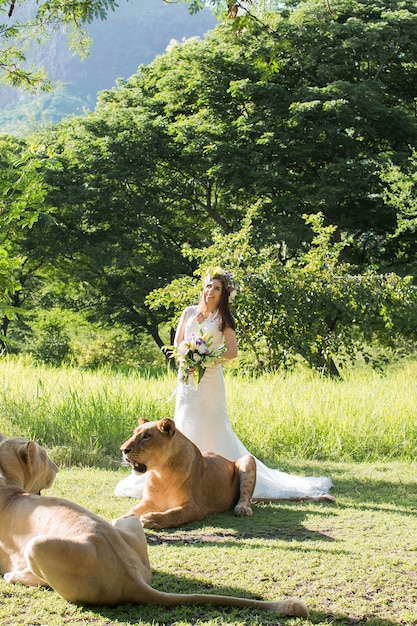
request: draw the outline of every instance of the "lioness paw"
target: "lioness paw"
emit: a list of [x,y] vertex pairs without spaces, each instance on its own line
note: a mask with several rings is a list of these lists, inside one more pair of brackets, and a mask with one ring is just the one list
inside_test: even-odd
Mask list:
[[309,618],[309,611],[306,605],[300,600],[296,598],[288,598],[288,599],[274,603],[277,611],[285,615],[290,616],[305,617]]
[[248,506],[236,505],[234,509],[234,515],[237,516],[252,516],[253,514],[252,508]]
[[3,577],[6,582],[14,584],[20,584],[28,586],[36,586],[40,584],[45,584],[45,582],[35,575],[28,569],[20,570],[12,571],[5,573]]
[[164,526],[159,518],[160,516],[156,513],[147,513],[140,516],[140,521],[143,527],[146,528],[157,530],[164,528]]

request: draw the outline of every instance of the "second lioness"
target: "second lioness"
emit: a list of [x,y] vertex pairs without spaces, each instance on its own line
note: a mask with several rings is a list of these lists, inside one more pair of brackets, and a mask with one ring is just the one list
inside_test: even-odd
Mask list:
[[176,527],[191,521],[202,519],[206,514],[223,512],[234,507],[234,512],[236,516],[253,515],[250,503],[256,480],[256,462],[251,455],[244,456],[234,461],[230,461],[217,454],[209,452],[201,453],[197,447],[177,429],[173,420],[167,418],[154,422],[148,422],[141,419],[131,438],[126,441],[121,447],[124,460],[140,473],[146,472],[144,491],[140,502],[122,517],[137,516],[144,527],[156,529]]

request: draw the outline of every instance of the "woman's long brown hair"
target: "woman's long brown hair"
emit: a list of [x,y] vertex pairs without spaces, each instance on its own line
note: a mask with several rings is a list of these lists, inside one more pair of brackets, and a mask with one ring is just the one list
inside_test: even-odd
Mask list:
[[[210,278],[210,282],[215,279],[220,281],[222,284],[222,289],[218,308],[221,321],[219,327],[221,331],[229,327],[235,330],[236,328],[236,323],[231,311],[230,306],[228,286],[223,275],[219,274],[215,274]],[[203,301],[204,295],[204,288],[200,300],[200,306]],[[207,283],[203,286],[206,287]]]

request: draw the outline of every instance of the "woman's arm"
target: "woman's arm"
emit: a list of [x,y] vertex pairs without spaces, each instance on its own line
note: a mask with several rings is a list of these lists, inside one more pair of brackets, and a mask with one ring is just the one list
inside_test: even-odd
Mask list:
[[185,309],[182,314],[178,323],[174,340],[174,346],[177,347],[179,346],[180,342],[184,340],[184,336],[185,326],[187,316],[186,313],[186,309]]
[[226,347],[226,351],[222,354],[222,358],[231,359],[236,358],[238,353],[236,333],[231,327],[227,327],[223,332],[224,338],[224,342]]

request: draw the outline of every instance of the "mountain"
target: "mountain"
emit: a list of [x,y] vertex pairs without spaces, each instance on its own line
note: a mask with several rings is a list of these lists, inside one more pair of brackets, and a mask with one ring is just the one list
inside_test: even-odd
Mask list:
[[51,79],[60,83],[53,91],[36,95],[6,87],[0,87],[0,132],[23,136],[42,125],[53,124],[70,114],[82,115],[85,110],[94,110],[97,92],[113,87],[118,79],[126,79],[136,72],[140,65],[149,64],[158,54],[163,54],[172,39],[180,40],[195,36],[202,36],[216,25],[216,19],[208,8],[190,16],[187,5],[179,3],[168,3],[161,0],[122,0],[114,12],[110,11],[105,21],[96,21],[87,27],[92,41],[89,57],[83,61],[72,54],[68,47],[67,38],[63,32],[55,34],[41,46],[35,46],[28,58],[29,65],[44,65]]

